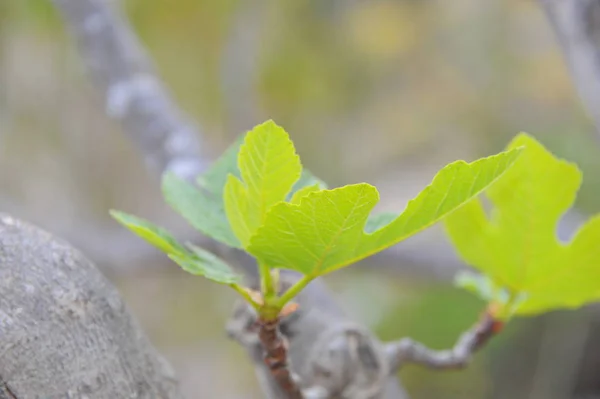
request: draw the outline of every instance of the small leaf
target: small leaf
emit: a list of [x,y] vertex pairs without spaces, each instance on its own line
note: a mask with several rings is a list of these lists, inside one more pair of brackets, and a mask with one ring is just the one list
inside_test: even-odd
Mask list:
[[487,276],[463,270],[461,270],[455,275],[454,282],[455,285],[473,293],[488,302],[494,301],[495,297],[494,293],[495,289],[494,284]]
[[204,234],[214,239],[231,247],[240,248],[240,242],[234,234],[225,215],[222,197],[213,195],[196,187],[190,183],[170,173],[163,175],[162,186],[162,190],[166,202],[195,228]]
[[410,202],[403,213],[386,225],[376,223],[377,231],[366,233],[365,228],[370,212],[379,200],[379,194],[373,186],[365,183],[345,186],[337,189],[313,192],[302,198],[299,204],[279,203],[269,211],[264,224],[252,238],[248,251],[270,267],[291,269],[315,277],[348,265],[389,247],[430,226],[477,195],[497,179],[518,157],[520,150],[516,149],[468,164],[460,161],[448,165],[437,174],[432,183]]
[[[250,132],[239,136],[216,161],[207,172],[197,178],[198,187],[180,179],[171,174],[164,175],[162,184],[163,194],[168,204],[195,228],[204,234],[231,247],[242,248],[240,241],[234,233],[225,211],[224,190],[229,174],[239,179],[241,175],[238,165],[238,158],[241,148]],[[288,199],[298,190],[307,186],[318,184],[322,188],[326,188],[326,184],[306,170],[302,170],[301,175],[287,195]],[[270,121],[256,127],[253,132],[260,130],[261,135],[271,137],[273,130],[283,130]],[[295,162],[298,158],[295,154],[291,156],[291,161]],[[238,218],[232,224],[241,223]],[[230,201],[234,196],[230,193]],[[239,186],[233,188],[239,191]],[[288,150],[288,155],[292,154]]]
[[245,134],[239,136],[225,151],[212,165],[208,171],[198,177],[197,181],[200,187],[206,190],[222,202],[223,191],[229,174],[231,174],[239,178],[240,176],[239,170],[237,164],[237,160],[240,147],[244,143]]
[[146,220],[140,218],[120,211],[110,210],[109,214],[121,224],[129,229],[137,235],[167,254],[180,254],[186,252],[185,248],[180,244],[177,241],[170,233]]
[[[231,175],[225,186],[224,194],[226,215],[243,247],[246,247],[251,236],[264,221],[267,212],[273,205],[284,200],[296,181],[300,178],[302,168],[299,158],[287,133],[272,121],[268,121],[256,127],[247,134],[238,154],[238,167],[240,171],[241,180]],[[243,208],[244,212],[240,213]]]
[[239,241],[233,232],[226,217],[223,202],[223,191],[228,174],[239,176],[237,165],[237,155],[244,136],[242,135],[214,162],[208,171],[197,178],[198,187],[169,173],[163,176],[162,185],[163,196],[168,204],[197,230],[214,239],[231,247],[241,248]]
[[188,249],[189,247],[194,255],[184,258],[180,258],[177,262],[185,270],[193,274],[202,275],[214,281],[226,284],[237,283],[242,280],[241,276],[233,271],[233,269],[223,260],[214,254],[204,249],[187,242]]
[[245,245],[245,243],[253,233],[253,232],[248,224],[248,220],[246,216],[248,213],[248,203],[247,192],[242,182],[230,174],[226,183],[228,188],[225,192],[224,199],[224,205],[227,210],[227,217],[231,227],[236,237]]
[[303,169],[300,178],[296,182],[291,190],[290,195],[305,187],[317,185],[321,189],[327,189],[328,187],[326,183],[314,175],[309,171],[307,169]]
[[446,230],[460,256],[469,264],[485,273],[498,285],[510,290],[513,294],[523,298],[515,314],[530,315],[560,308],[575,308],[600,298],[600,215],[587,222],[569,243],[563,243],[558,240],[556,232],[559,219],[573,204],[581,179],[581,174],[576,165],[555,157],[530,135],[519,134],[507,148],[525,147],[523,154],[514,165],[486,194],[493,206],[491,216],[487,216],[479,199],[475,199],[445,219]]
[[236,273],[222,260],[215,255],[203,249],[191,244],[187,244],[190,250],[178,242],[170,233],[146,220],[115,210],[111,210],[110,214],[120,223],[148,242],[167,254],[169,258],[178,264],[187,272],[197,275],[202,275],[209,279],[219,283],[228,284],[240,282],[242,278]]
[[321,189],[319,185],[317,184],[313,184],[315,185],[306,186],[300,189],[293,194],[289,202],[293,204],[299,204],[302,198],[313,192],[319,191]]

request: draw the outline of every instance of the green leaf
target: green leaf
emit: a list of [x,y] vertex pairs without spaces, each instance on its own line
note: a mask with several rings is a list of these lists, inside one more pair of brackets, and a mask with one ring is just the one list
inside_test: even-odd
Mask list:
[[509,171],[485,193],[493,205],[489,218],[480,200],[475,199],[445,219],[446,231],[460,255],[467,263],[488,275],[495,283],[524,298],[516,310],[516,314],[535,314],[559,308],[575,308],[600,298],[600,215],[593,218],[583,226],[570,242],[564,244],[558,240],[556,233],[559,220],[572,205],[581,182],[581,173],[575,164],[556,158],[533,138],[525,134],[519,134],[507,148],[525,147],[523,154]]
[[167,254],[181,254],[186,252],[186,250],[170,233],[146,220],[140,218],[120,211],[110,210],[109,212],[111,216],[121,224],[129,229],[137,235]]
[[146,220],[140,218],[120,211],[111,210],[110,215],[123,225],[148,242],[167,254],[167,256],[178,264],[186,271],[196,275],[202,275],[209,279],[219,283],[228,284],[235,283],[241,281],[241,276],[233,272],[231,268],[223,261],[215,255],[201,248],[188,244],[191,251],[177,241],[170,233]]
[[201,275],[213,281],[224,284],[228,284],[239,283],[241,280],[241,276],[234,272],[228,264],[215,255],[201,248],[188,243],[188,247],[193,251],[185,256],[174,254],[169,254],[169,258],[179,265],[184,270],[195,275]]
[[198,177],[197,181],[200,187],[204,188],[206,190],[222,203],[223,192],[229,173],[239,178],[240,176],[239,170],[237,164],[237,160],[240,147],[244,143],[245,134],[238,137],[225,151],[211,166],[210,169]]
[[200,189],[171,173],[168,173],[163,176],[162,183],[163,196],[168,204],[191,224],[196,229],[208,236],[231,247],[240,248],[241,244],[233,232],[225,215],[222,197]]
[[302,198],[299,204],[279,203],[269,211],[264,224],[252,238],[248,251],[270,267],[291,269],[315,277],[335,270],[360,260],[389,247],[430,226],[484,190],[511,166],[520,153],[520,148],[470,163],[458,161],[445,167],[436,175],[431,184],[409,203],[404,212],[387,224],[376,224],[372,232],[365,232],[366,223],[371,211],[380,198],[376,188],[366,183],[350,185],[332,190],[324,190],[313,192]]
[[267,212],[273,205],[284,200],[296,181],[300,178],[302,168],[299,158],[287,133],[272,121],[268,121],[256,127],[247,134],[238,154],[238,167],[240,171],[241,180],[233,175],[229,175],[224,192],[226,214],[234,232],[244,248],[248,243],[250,238],[263,223]]
[[[225,201],[224,190],[229,174],[239,179],[241,175],[238,166],[238,156],[249,132],[241,135],[228,148],[213,164],[209,170],[197,178],[198,187],[171,174],[164,174],[162,184],[163,195],[168,204],[195,228],[204,234],[231,247],[242,248],[240,241],[234,233],[226,214],[224,205]],[[320,188],[326,188],[326,184],[306,170],[302,170],[300,178],[296,181],[288,196],[289,200],[297,190],[313,185],[318,184]],[[271,122],[267,122],[252,131],[260,130],[261,134],[269,136],[270,132],[269,128],[280,129]],[[239,230],[238,224],[242,219],[236,218],[237,223],[232,224]],[[235,193],[230,192],[230,197]],[[236,190],[240,187],[232,187]]]
[[241,244],[233,232],[226,217],[223,202],[223,191],[228,174],[239,176],[239,172],[236,164],[238,152],[244,136],[242,135],[214,162],[207,172],[197,178],[198,187],[169,173],[163,176],[162,185],[163,196],[169,205],[195,228],[204,234],[231,247],[241,248]]
[[466,271],[459,271],[455,277],[454,282],[455,285],[473,293],[487,301],[492,301],[494,298],[494,286],[492,281],[487,276]]
[[291,198],[291,195],[303,188],[310,186],[317,186],[321,189],[327,189],[328,187],[326,183],[312,174],[309,170],[303,168],[300,178],[296,182],[291,190],[290,195],[288,199]]
[[313,185],[305,186],[294,193],[289,201],[290,203],[295,204],[299,204],[302,198],[306,197],[308,194],[321,190],[321,188],[318,183]]
[[475,273],[463,270],[457,273],[454,280],[455,285],[473,293],[486,301],[491,302],[493,301],[499,303],[506,304],[510,298],[510,294],[506,289],[499,287],[486,275]]
[[385,212],[372,215],[368,218],[365,228],[365,232],[371,233],[387,225],[391,222],[398,217],[398,213],[390,212]]

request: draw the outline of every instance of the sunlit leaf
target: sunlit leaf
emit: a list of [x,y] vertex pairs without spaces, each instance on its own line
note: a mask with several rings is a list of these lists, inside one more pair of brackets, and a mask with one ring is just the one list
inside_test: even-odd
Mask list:
[[301,175],[302,168],[300,160],[288,135],[283,129],[271,121],[267,121],[247,133],[238,155],[238,164],[241,180],[230,174],[225,187],[224,194],[226,214],[234,232],[244,247],[248,244],[250,237],[263,223],[268,210],[277,203],[283,201]]
[[196,275],[202,275],[209,279],[219,283],[228,284],[239,282],[242,278],[236,273],[223,261],[215,255],[201,248],[188,244],[189,249],[178,242],[170,233],[146,220],[140,218],[120,211],[111,210],[110,214],[120,223],[148,242],[167,254],[170,258],[178,264],[186,271]]
[[321,190],[320,186],[317,184],[312,185],[306,186],[300,189],[293,194],[289,202],[295,204],[299,204],[302,198],[306,197],[308,194]]
[[168,232],[164,229],[157,226],[146,220],[120,211],[111,210],[110,215],[121,224],[126,227],[137,235],[167,254],[181,254],[186,252],[186,249]]
[[230,266],[221,259],[212,253],[201,248],[187,243],[192,252],[186,256],[171,254],[168,256],[184,270],[195,275],[201,275],[213,281],[225,284],[239,283],[241,280],[241,276],[233,271]]
[[581,173],[575,164],[556,158],[533,138],[525,134],[520,134],[510,143],[509,148],[525,146],[523,154],[506,174],[485,193],[494,207],[488,217],[480,200],[475,199],[448,217],[445,222],[447,232],[461,257],[468,263],[485,273],[497,284],[524,298],[515,314],[535,314],[558,308],[574,308],[600,299],[600,216],[594,217],[583,226],[569,243],[560,242],[556,233],[559,220],[572,205],[581,182]]
[[411,201],[400,215],[386,224],[376,223],[369,232],[365,232],[366,223],[371,211],[380,199],[376,188],[365,183],[351,185],[331,190],[324,190],[313,192],[302,198],[299,204],[279,203],[269,210],[264,224],[252,238],[248,251],[270,267],[291,269],[313,276],[321,275],[348,265],[389,247],[430,226],[483,191],[511,166],[520,153],[520,148],[482,159],[469,164],[463,161],[457,161],[443,168],[435,177],[430,185]]

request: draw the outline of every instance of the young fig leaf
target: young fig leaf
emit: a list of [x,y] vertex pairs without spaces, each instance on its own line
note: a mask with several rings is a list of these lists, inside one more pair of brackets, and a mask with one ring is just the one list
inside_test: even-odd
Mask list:
[[225,214],[222,197],[195,186],[191,183],[180,178],[171,173],[167,173],[163,176],[162,183],[162,189],[165,200],[172,208],[189,222],[195,229],[212,238],[231,247],[237,248],[241,248],[241,244],[235,234],[234,234]]
[[201,248],[188,243],[188,247],[193,251],[185,256],[173,254],[169,255],[170,259],[176,263],[184,270],[195,275],[201,275],[213,281],[224,284],[228,284],[239,283],[242,279],[240,275],[234,272],[228,264],[220,258],[212,253]]
[[286,132],[272,121],[267,121],[246,134],[244,142],[240,148],[238,156],[238,164],[241,180],[230,174],[225,186],[224,195],[225,211],[233,230],[243,247],[247,246],[250,238],[263,223],[268,210],[275,204],[284,200],[296,182],[301,176],[302,166],[293,144]]
[[321,190],[320,186],[317,184],[313,184],[315,185],[311,185],[303,187],[294,193],[289,201],[290,203],[295,204],[299,204],[302,198],[306,197],[308,194]]
[[498,285],[523,298],[516,310],[517,315],[530,315],[561,308],[575,308],[600,298],[600,215],[589,220],[568,243],[559,242],[556,233],[559,220],[572,205],[581,182],[581,173],[575,164],[557,158],[532,137],[525,134],[519,134],[507,148],[525,147],[525,149],[513,167],[485,193],[494,207],[488,217],[480,200],[474,199],[445,219],[446,231],[459,254],[467,263],[483,272]]
[[248,251],[270,267],[292,269],[313,277],[325,274],[365,258],[391,246],[430,226],[480,193],[502,175],[517,159],[521,149],[515,149],[469,163],[458,161],[445,167],[436,175],[431,184],[410,202],[402,214],[385,224],[377,223],[365,232],[367,217],[380,198],[376,188],[366,183],[350,185],[332,190],[324,190],[313,192],[302,198],[299,204],[283,202],[273,206],[267,214],[264,224],[251,239]]
[[186,252],[186,250],[170,233],[146,220],[120,211],[110,210],[109,212],[112,217],[121,224],[149,243],[168,254],[181,254]]
[[228,284],[239,282],[241,278],[238,274],[234,273],[230,267],[223,261],[215,255],[198,247],[188,244],[189,249],[178,242],[170,233],[146,220],[140,218],[120,211],[111,210],[110,213],[117,221],[148,242],[167,254],[169,258],[176,262],[186,271],[196,275],[202,275],[209,279],[219,283]]

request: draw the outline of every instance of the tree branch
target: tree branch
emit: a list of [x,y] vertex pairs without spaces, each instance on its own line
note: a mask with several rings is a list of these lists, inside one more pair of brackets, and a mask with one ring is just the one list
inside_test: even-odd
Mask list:
[[541,4],[547,15],[561,46],[577,90],[585,108],[590,116],[594,120],[596,128],[600,131],[600,0],[540,0]]
[[104,98],[106,113],[124,124],[124,132],[139,148],[150,167],[159,172],[171,171],[184,178],[193,178],[203,172],[208,164],[201,156],[200,136],[197,127],[190,122],[175,105],[173,100],[161,81],[157,78],[152,65],[139,42],[120,13],[111,7],[107,0],[53,0],[53,1],[78,44],[79,50],[86,64],[92,78],[96,83]]
[[390,366],[391,372],[395,374],[402,365],[409,363],[418,364],[433,369],[453,369],[466,367],[473,354],[487,343],[494,335],[500,331],[503,325],[501,321],[495,319],[490,312],[486,311],[479,322],[467,332],[463,333],[453,348],[449,350],[436,351],[428,348],[419,343],[407,338],[386,345],[386,352]]
[[127,309],[113,285],[85,258],[68,244],[33,226],[4,214],[0,214],[0,350],[2,360],[0,364],[0,397],[7,398],[93,397],[99,399],[143,398],[148,399],[181,399],[173,370],[155,350]]

